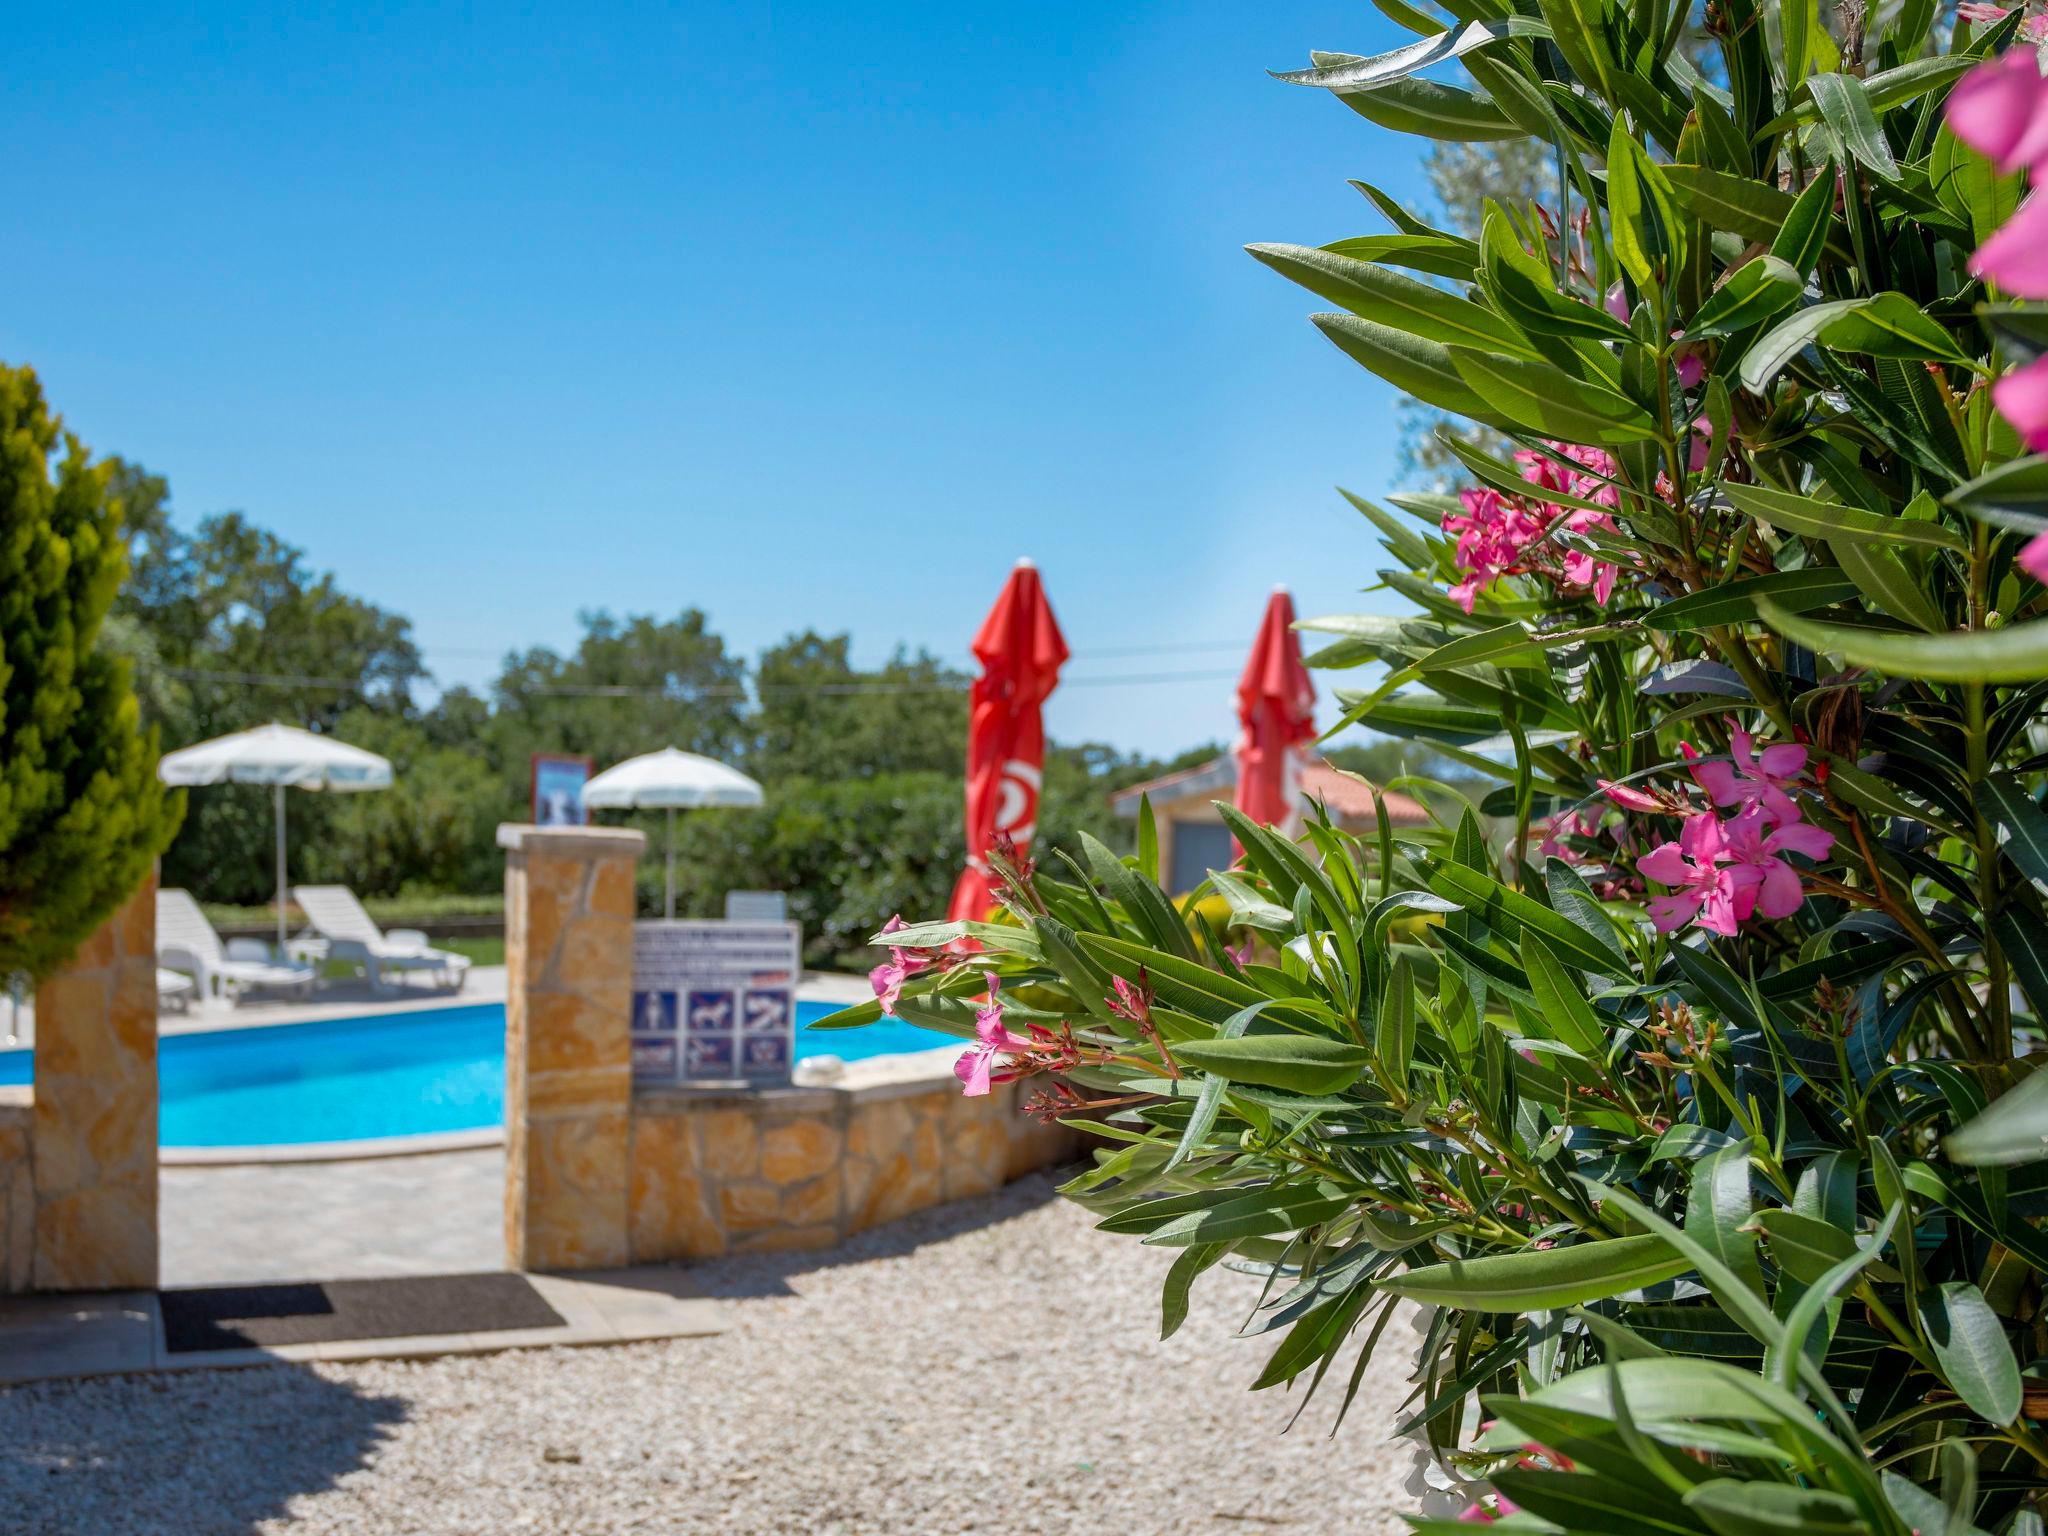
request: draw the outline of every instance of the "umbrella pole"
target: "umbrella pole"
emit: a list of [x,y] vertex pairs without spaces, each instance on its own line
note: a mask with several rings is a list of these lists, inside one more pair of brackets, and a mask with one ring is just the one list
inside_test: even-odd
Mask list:
[[286,826],[286,786],[281,782],[274,786],[275,824],[275,850],[277,893],[277,941],[279,957],[283,956],[287,940],[286,903],[287,891]]
[[666,810],[665,900],[665,919],[672,921],[675,915],[675,881],[674,848],[675,810],[672,806]]

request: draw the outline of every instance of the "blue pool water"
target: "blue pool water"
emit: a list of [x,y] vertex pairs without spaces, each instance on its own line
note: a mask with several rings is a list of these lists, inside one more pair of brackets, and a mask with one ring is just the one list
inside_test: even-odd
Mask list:
[[[166,1147],[216,1147],[343,1141],[473,1130],[503,1123],[505,1005],[488,1003],[403,1013],[165,1036],[159,1046],[160,1142]],[[797,1003],[796,1059],[832,1054],[850,1060],[949,1045],[951,1038],[890,1019],[853,1031],[812,1032],[804,1026],[834,1010],[831,1004]],[[0,1086],[31,1082],[32,1051],[0,1049]]]

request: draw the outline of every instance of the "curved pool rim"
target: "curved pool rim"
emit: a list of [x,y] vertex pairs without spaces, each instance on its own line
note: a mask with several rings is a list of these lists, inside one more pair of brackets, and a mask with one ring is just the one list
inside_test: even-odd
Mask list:
[[[333,1013],[310,1019],[214,1020],[165,1028],[160,1038],[159,1163],[171,1167],[355,1161],[499,1147],[505,1142],[503,1001],[450,998],[414,1002],[365,1013]],[[829,1056],[852,1062],[927,1055],[958,1046],[951,1038],[885,1018],[878,1027],[844,1033],[811,1031],[806,1026],[841,1006],[835,1002],[798,1000],[797,1063]],[[288,1100],[310,1088],[316,1097],[304,1125],[332,1118],[336,1103],[374,1106],[370,1119],[452,1113],[468,1123],[433,1125],[391,1133],[229,1142],[218,1138],[221,1113],[268,1121],[271,1129],[293,1112]],[[0,1049],[0,1088],[29,1082],[34,1052],[28,1046]],[[425,1089],[440,1095],[453,1082],[457,1108],[414,1103],[405,1091]],[[377,1067],[399,1070],[396,1095],[378,1093]],[[207,1109],[208,1093],[227,1095],[223,1110]],[[333,1061],[337,1044],[343,1047],[340,1070],[320,1070]],[[408,1029],[433,1031],[425,1040],[406,1041]],[[404,1053],[410,1043],[429,1048],[421,1057]],[[399,1049],[373,1061],[379,1043]],[[165,1135],[193,1136],[193,1140],[163,1141]]]

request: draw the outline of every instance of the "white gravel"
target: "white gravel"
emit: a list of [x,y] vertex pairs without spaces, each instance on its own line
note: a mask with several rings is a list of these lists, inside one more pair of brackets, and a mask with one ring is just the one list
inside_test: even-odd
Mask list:
[[1156,1340],[1158,1282],[1171,1255],[1099,1233],[1037,1177],[988,1199],[945,1208],[861,1237],[832,1255],[755,1257],[698,1266],[698,1278],[729,1303],[729,1331],[716,1338],[604,1349],[527,1351],[482,1357],[104,1379],[0,1391],[0,1531],[45,1536],[239,1536],[276,1532],[393,1536],[652,1533],[1176,1533],[1287,1531],[1369,1536],[1406,1530],[1410,1446],[1385,1438],[1406,1387],[1392,1347],[1374,1367],[1343,1430],[1327,1438],[1343,1382],[1330,1381],[1291,1433],[1281,1433],[1295,1402],[1280,1390],[1247,1394],[1270,1342],[1233,1339],[1257,1288],[1244,1277],[1213,1270],[1197,1285],[1192,1318],[1171,1342]]

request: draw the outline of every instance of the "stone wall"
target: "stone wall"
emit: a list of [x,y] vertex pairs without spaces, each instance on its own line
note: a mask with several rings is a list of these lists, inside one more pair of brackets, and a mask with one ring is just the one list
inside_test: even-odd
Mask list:
[[964,1098],[944,1052],[853,1063],[832,1086],[761,1090],[633,1089],[630,1054],[634,862],[645,844],[640,832],[506,825],[497,834],[507,853],[507,1256],[513,1269],[594,1269],[771,1248],[825,1248],[861,1230],[949,1200],[990,1192],[1007,1180],[1074,1155],[1074,1136],[1023,1117],[1010,1084],[982,1098]]
[[17,1294],[30,1290],[34,1284],[35,1202],[32,1151],[32,1089],[12,1086],[0,1089],[0,1294]]
[[1013,1178],[1076,1156],[1074,1133],[1023,1117],[1015,1085],[999,1085],[988,1097],[965,1098],[944,1055],[925,1054],[851,1064],[844,1081],[829,1086],[732,1093],[685,1089],[641,1089],[633,1097],[629,1242],[634,1263],[706,1258],[744,1251],[829,1248],[855,1233],[947,1201],[991,1192]]
[[33,1288],[48,1291],[154,1288],[158,1269],[158,1115],[155,881],[153,876],[86,941],[65,968],[45,979],[36,990],[35,1081],[30,1131],[34,1209]]
[[631,829],[506,825],[497,834],[507,856],[506,1240],[509,1264],[518,1269],[589,1269],[620,1266],[628,1261],[627,1152],[631,1090],[630,1027],[634,863],[645,846],[644,834]]

